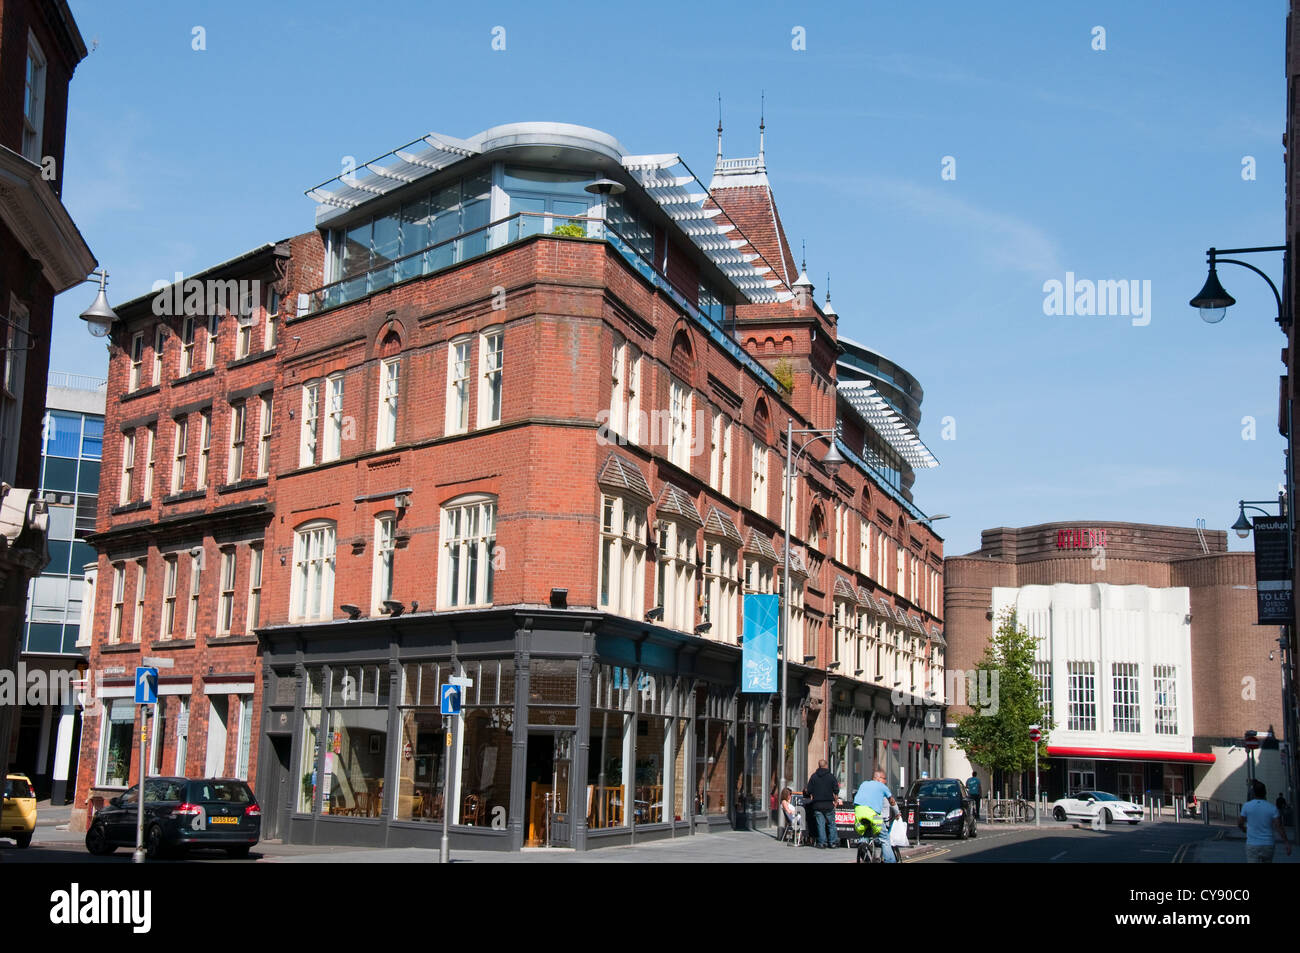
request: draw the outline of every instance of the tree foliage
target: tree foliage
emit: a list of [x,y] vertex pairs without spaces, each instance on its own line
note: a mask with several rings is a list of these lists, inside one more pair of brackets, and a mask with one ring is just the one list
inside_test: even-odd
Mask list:
[[[977,665],[968,699],[973,711],[958,722],[955,732],[955,742],[971,761],[994,771],[1000,770],[1018,778],[1022,771],[1033,770],[1035,745],[1029,738],[1030,725],[1039,725],[1043,735],[1039,750],[1041,767],[1047,765],[1046,750],[1051,724],[1050,715],[1039,708],[1039,687],[1033,671],[1037,640],[1019,623],[1013,609],[999,615],[998,625],[981,661]],[[994,672],[996,676],[996,698],[983,696],[976,688],[988,692],[994,684]]]

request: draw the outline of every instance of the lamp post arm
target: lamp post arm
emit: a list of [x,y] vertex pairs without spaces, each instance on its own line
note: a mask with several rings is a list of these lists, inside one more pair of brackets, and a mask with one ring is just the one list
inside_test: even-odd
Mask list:
[[[1211,256],[1211,264],[1226,263],[1235,264],[1246,268],[1261,276],[1268,284],[1274,295],[1278,310],[1278,321],[1282,320],[1283,310],[1281,296],[1276,286],[1266,273],[1257,267],[1246,262],[1234,259]],[[1244,249],[1241,251],[1248,251],[1251,249]]]

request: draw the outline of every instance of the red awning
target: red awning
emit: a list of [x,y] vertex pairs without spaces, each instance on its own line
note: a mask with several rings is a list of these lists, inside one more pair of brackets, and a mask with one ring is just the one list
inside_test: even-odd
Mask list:
[[1100,748],[1064,747],[1048,745],[1047,750],[1048,757],[1080,758],[1105,760],[1154,761],[1206,764],[1215,763],[1216,757],[1213,753],[1137,750]]

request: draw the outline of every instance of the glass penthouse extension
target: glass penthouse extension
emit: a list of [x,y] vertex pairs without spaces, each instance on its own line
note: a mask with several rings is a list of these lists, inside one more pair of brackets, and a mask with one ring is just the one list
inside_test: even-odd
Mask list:
[[[620,252],[642,259],[634,263],[643,273],[655,258],[654,231],[648,219],[621,196],[612,196],[605,213],[612,235],[607,235],[599,214],[600,197],[585,190],[597,178],[593,173],[520,167],[500,163],[421,194],[346,227],[329,230],[329,283],[311,294],[309,312],[345,304],[405,280],[437,272],[532,235],[553,233],[559,226],[577,226],[566,231],[584,236],[609,238]],[[698,309],[713,322],[723,323],[725,308],[718,290],[702,282],[697,296]]]

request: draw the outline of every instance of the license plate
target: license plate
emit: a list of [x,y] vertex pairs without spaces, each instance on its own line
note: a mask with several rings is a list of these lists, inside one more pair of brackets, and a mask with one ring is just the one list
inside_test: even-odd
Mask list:
[[942,821],[922,821],[920,826],[925,827],[937,827],[941,826]]
[[238,817],[212,817],[209,819],[211,824],[238,824]]

